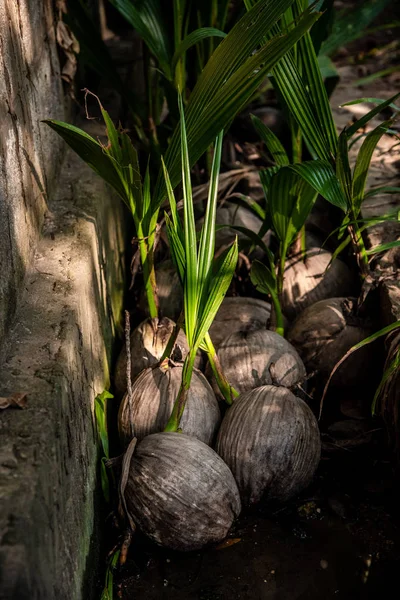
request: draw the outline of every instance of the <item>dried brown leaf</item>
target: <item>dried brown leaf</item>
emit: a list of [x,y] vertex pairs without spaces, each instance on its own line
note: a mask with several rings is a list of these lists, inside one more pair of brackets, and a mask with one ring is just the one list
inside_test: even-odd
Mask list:
[[18,408],[22,409],[26,408],[27,400],[27,393],[15,393],[8,397],[0,397],[0,409],[5,409],[9,407]]

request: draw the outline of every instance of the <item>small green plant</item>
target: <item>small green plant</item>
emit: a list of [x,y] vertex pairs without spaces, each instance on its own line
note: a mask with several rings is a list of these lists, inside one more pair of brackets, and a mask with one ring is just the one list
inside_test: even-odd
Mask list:
[[[367,250],[360,230],[359,217],[362,203],[366,197],[365,186],[372,155],[382,135],[390,130],[393,119],[384,122],[367,134],[358,153],[354,169],[350,169],[349,152],[355,134],[383,109],[392,104],[400,94],[379,103],[376,107],[347,128],[338,136],[311,35],[308,31],[296,44],[295,50],[286,54],[275,66],[272,71],[274,85],[283,104],[291,113],[292,149],[292,165],[282,145],[273,133],[260,123],[252,119],[275,162],[275,166],[261,172],[260,176],[267,199],[264,231],[269,228],[273,230],[279,242],[278,257],[267,254],[267,266],[256,262],[252,271],[252,281],[260,291],[270,293],[277,318],[277,329],[281,331],[281,319],[279,313],[279,295],[282,288],[283,274],[286,252],[300,231],[318,194],[344,211],[341,235],[347,230],[348,235],[339,245],[333,259],[351,242],[358,261],[362,280],[366,282],[370,279],[369,255],[398,244],[397,240],[384,248]],[[283,21],[285,25],[298,17],[307,4],[306,0],[296,0],[286,12]],[[314,159],[301,162],[303,140]],[[276,34],[284,26],[276,24],[268,35]],[[245,0],[247,9],[254,4],[254,0]],[[303,188],[299,178],[307,185]]]
[[[277,63],[308,30],[320,15],[308,9],[297,19],[295,26],[286,32],[280,31],[268,41],[264,40],[265,32],[271,30],[293,0],[262,0],[243,16],[213,53],[202,72],[191,94],[186,107],[186,135],[190,168],[194,165],[206,151],[219,133],[247,103],[266,75]],[[77,127],[59,121],[49,120],[45,122],[58,133],[86,163],[111,185],[130,210],[135,226],[137,242],[139,246],[147,300],[151,317],[158,317],[157,289],[154,266],[154,248],[156,240],[159,211],[167,196],[166,185],[162,166],[155,184],[150,181],[150,168],[148,167],[142,182],[137,151],[125,131],[116,129],[107,112],[100,104],[101,111],[107,130],[108,142],[105,146]],[[172,190],[181,183],[182,173],[180,166],[180,126],[178,122],[165,154],[165,166],[168,170]]]
[[[215,144],[208,199],[204,223],[201,230],[200,239],[198,244],[195,223],[187,139],[182,99],[179,98],[182,159],[183,205],[183,225],[180,219],[167,169],[164,170],[171,212],[171,218],[166,213],[167,232],[170,243],[172,256],[184,289],[184,313],[185,331],[189,346],[189,352],[184,364],[181,385],[171,417],[166,427],[166,431],[177,431],[184,410],[197,352],[201,345],[205,347],[211,356],[215,353],[208,335],[208,331],[228,289],[236,267],[238,255],[237,240],[218,260],[214,262],[215,236],[215,219],[218,191],[218,181],[222,147],[223,131],[218,135]],[[225,381],[227,388],[227,400],[232,403],[232,396],[236,394]]]

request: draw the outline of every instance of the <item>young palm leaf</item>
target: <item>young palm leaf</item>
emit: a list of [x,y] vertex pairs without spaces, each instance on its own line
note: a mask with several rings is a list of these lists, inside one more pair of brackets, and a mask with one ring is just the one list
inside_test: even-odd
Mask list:
[[79,128],[62,122],[51,120],[45,121],[50,127],[56,131],[81,158],[115,190],[131,212],[135,227],[141,258],[147,299],[151,316],[156,317],[158,312],[157,305],[156,285],[152,252],[158,215],[158,211],[154,211],[150,201],[150,192],[149,175],[147,174],[145,193],[143,192],[137,152],[126,132],[116,129],[108,113],[99,102],[102,116],[106,125],[108,144],[104,145]]
[[[308,30],[320,15],[309,10],[304,13],[294,28],[287,33],[278,35],[257,49],[264,39],[266,33],[294,0],[261,0],[254,8],[245,14],[217,48],[208,62],[190,96],[186,110],[186,120],[187,140],[189,151],[189,166],[193,165],[213,142],[219,131],[229,125],[236,113],[244,107],[267,74],[274,66]],[[181,182],[180,154],[180,133],[178,124],[164,158],[173,189]],[[160,206],[166,195],[164,174],[160,171],[154,194],[154,207]]]
[[171,417],[166,427],[166,431],[177,431],[184,409],[193,371],[196,354],[200,346],[206,344],[208,331],[227,291],[235,270],[238,256],[237,240],[232,246],[217,262],[213,261],[215,242],[215,216],[217,200],[217,186],[222,144],[222,131],[216,140],[214,158],[206,213],[198,247],[194,215],[186,130],[182,99],[179,97],[181,143],[182,153],[183,211],[184,222],[182,227],[176,209],[176,205],[169,177],[166,170],[166,187],[169,192],[172,219],[167,219],[167,231],[173,257],[184,286],[184,302],[185,330],[189,345],[189,353],[184,364],[181,385]]

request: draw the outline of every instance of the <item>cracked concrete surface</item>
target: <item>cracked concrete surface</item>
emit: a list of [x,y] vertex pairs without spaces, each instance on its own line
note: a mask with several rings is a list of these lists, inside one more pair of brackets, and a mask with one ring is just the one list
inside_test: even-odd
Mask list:
[[[68,153],[62,168],[57,193],[46,212],[42,238],[35,251],[33,264],[26,279],[15,323],[7,340],[4,363],[0,366],[0,397],[19,391],[28,393],[27,409],[5,409],[0,415],[0,598],[20,600],[27,598],[70,600],[90,597],[90,590],[82,591],[87,570],[97,560],[96,539],[92,538],[96,516],[97,447],[93,407],[95,396],[108,385],[112,343],[119,330],[123,298],[125,236],[122,224],[127,221],[122,204],[98,177],[73,154]],[[103,132],[91,123],[94,136]]]

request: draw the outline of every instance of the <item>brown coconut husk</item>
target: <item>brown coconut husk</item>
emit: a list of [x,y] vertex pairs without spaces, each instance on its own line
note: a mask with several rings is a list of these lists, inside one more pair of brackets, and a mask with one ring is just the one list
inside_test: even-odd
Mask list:
[[240,331],[247,331],[255,329],[266,329],[270,318],[271,310],[271,305],[265,301],[253,298],[237,297],[226,297],[223,301],[218,311],[209,331],[214,347],[218,349],[222,341],[230,334]]
[[196,439],[179,433],[164,432],[147,436],[143,441],[138,444],[134,452],[128,453],[124,462],[120,490],[122,502],[130,522],[137,524],[146,535],[157,544],[179,551],[192,551],[223,540],[227,535],[233,522],[239,515],[241,508],[239,493],[233,475],[222,459],[208,446]]
[[[248,229],[257,234],[262,226],[262,221],[254,212],[242,205],[232,202],[227,201],[218,207],[216,214],[216,221],[217,225],[239,226]],[[249,238],[244,234],[228,227],[224,227],[216,232],[216,248],[231,244],[235,240],[236,236],[241,240],[249,242]],[[263,240],[268,244],[269,235],[267,233]]]
[[321,450],[320,438],[317,422],[310,408],[286,388],[266,385],[240,395],[225,415],[217,439],[216,450],[231,469],[237,483],[243,504],[252,504],[265,500],[285,501],[302,491],[310,482],[319,463]]
[[230,385],[239,392],[244,392],[268,384],[273,384],[291,388],[302,384],[306,376],[306,371],[303,363],[297,351],[290,343],[277,333],[264,329],[240,331],[227,337],[220,345],[218,355],[222,369]]
[[[303,361],[309,374],[315,372],[323,382],[326,382],[335,366],[351,347],[364,339],[372,333],[371,327],[355,315],[356,299],[342,298],[331,298],[316,303],[304,310],[289,329],[287,338],[297,350]],[[364,384],[374,362],[374,352],[371,346],[367,345],[351,355],[339,368],[332,378],[332,385],[340,387],[358,386]]]
[[[170,362],[169,366],[160,368],[158,367],[146,369],[137,377],[132,386],[132,395],[125,394],[120,406],[118,417],[118,426],[121,443],[126,446],[134,436],[140,441],[149,434],[156,433],[164,430],[171,415],[173,407],[179,391],[182,379],[182,364],[177,365]],[[220,412],[218,402],[210,385],[203,374],[199,370],[194,369],[185,407],[180,424],[183,433],[197,438],[209,445],[213,443],[220,421]]]
[[[130,340],[131,366],[131,378],[132,380],[143,370],[156,364],[161,358],[166,348],[168,342],[174,330],[175,324],[171,319],[166,317],[159,319],[155,318],[153,319],[149,318],[145,320],[131,333]],[[121,396],[126,392],[127,386],[126,374],[127,356],[126,347],[124,346],[117,360],[114,376],[114,389],[117,396]],[[180,330],[176,341],[175,348],[178,346],[183,360],[188,352],[188,345],[184,332]]]
[[333,260],[332,264],[328,267],[332,257],[331,253],[318,247],[309,247],[304,260],[301,252],[287,259],[284,275],[284,280],[281,298],[283,313],[291,320],[295,319],[303,310],[321,300],[337,297],[350,296],[355,293],[355,282],[350,270],[345,263],[338,259]]

